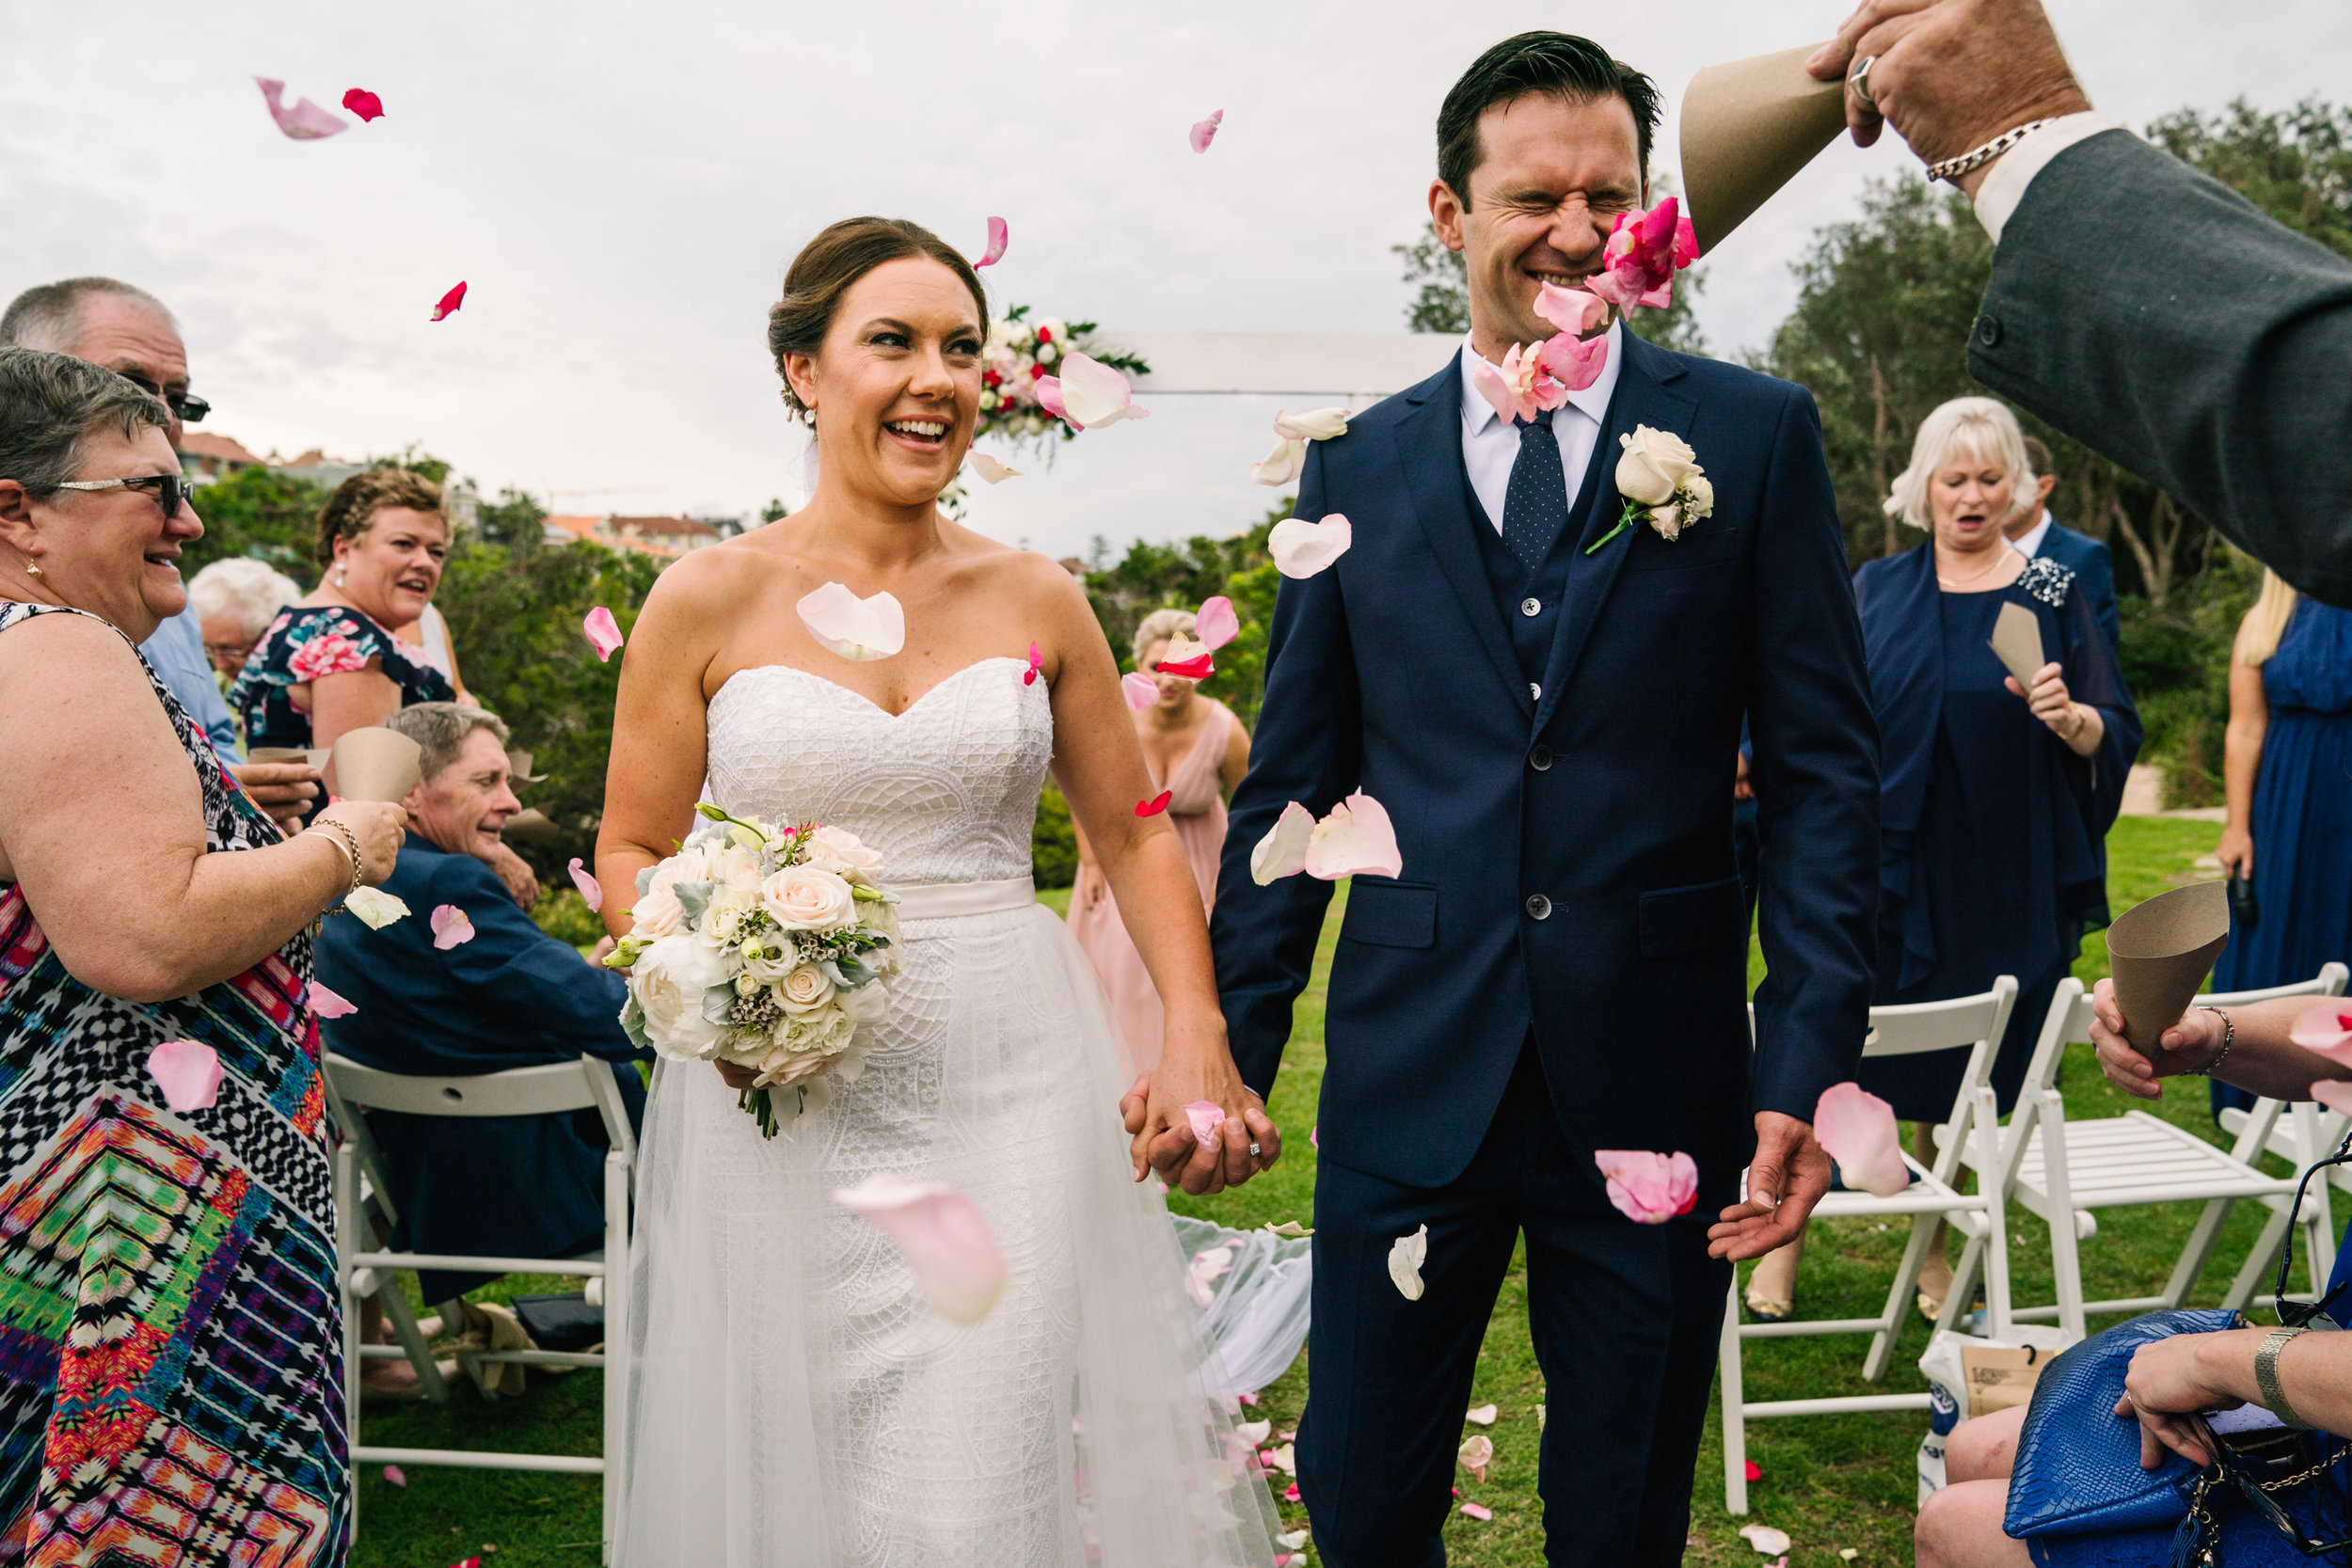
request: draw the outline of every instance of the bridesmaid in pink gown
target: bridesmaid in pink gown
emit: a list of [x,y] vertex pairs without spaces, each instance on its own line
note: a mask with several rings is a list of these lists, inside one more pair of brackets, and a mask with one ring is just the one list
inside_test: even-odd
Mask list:
[[[1199,694],[1192,680],[1154,673],[1161,696],[1155,706],[1132,714],[1152,782],[1172,795],[1168,813],[1188,855],[1205,904],[1213,908],[1227,818],[1225,798],[1247,771],[1249,740],[1240,721],[1222,704]],[[1164,1021],[1163,1006],[1082,832],[1077,835],[1081,865],[1069,907],[1068,925],[1102,980],[1135,1073],[1148,1071],[1160,1056]],[[1173,636],[1194,632],[1194,616],[1188,611],[1163,609],[1145,618],[1133,642],[1136,669],[1152,674]]]

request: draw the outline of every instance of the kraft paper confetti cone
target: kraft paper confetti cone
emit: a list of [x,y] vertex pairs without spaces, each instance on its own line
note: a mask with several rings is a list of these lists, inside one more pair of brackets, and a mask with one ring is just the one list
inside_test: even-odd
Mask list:
[[294,764],[324,768],[330,754],[328,748],[294,748],[266,747],[250,749],[246,759],[252,764]]
[[2229,935],[2229,913],[2224,882],[2212,881],[2177,889],[2138,904],[2113,922],[2107,936],[2116,1001],[2124,1017],[2129,1043],[2144,1053],[2154,1049],[2161,1035],[2179,1022],[2210,971]]
[[2026,691],[2030,692],[2036,673],[2049,661],[2045,656],[2038,618],[2024,607],[2012,602],[2002,606],[1989,644],[2008,671]]
[[1845,127],[1842,81],[1818,82],[1804,67],[1818,44],[1706,68],[1693,78],[1685,93],[1679,130],[1685,202],[1702,253],[1709,251],[1826,148]]
[[371,727],[345,732],[332,748],[337,795],[349,800],[398,803],[421,779],[421,747],[413,738],[384,727]]

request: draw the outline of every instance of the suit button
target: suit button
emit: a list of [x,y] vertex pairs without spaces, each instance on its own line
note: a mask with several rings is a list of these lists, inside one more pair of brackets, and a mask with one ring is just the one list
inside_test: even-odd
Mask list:
[[1539,683],[1531,682],[1529,688],[1532,701],[1540,703],[1542,696],[1542,689]]
[[1997,346],[2003,339],[2003,328],[1997,318],[1987,310],[1979,316],[1977,324],[1977,338],[1979,343],[1988,348]]
[[1553,754],[1548,747],[1537,744],[1529,754],[1529,766],[1536,771],[1548,771],[1553,764]]
[[1525,901],[1524,908],[1530,918],[1540,921],[1547,919],[1551,911],[1551,904],[1548,897],[1539,894],[1529,895]]
[[1521,601],[1519,609],[1523,616],[1532,618],[1539,613],[1542,608],[1539,598],[1530,596]]

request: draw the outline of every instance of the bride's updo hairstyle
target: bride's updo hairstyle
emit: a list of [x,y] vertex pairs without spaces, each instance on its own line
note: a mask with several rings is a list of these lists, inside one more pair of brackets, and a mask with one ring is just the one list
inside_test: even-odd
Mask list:
[[783,296],[770,310],[768,341],[783,386],[783,399],[796,415],[807,415],[784,371],[787,355],[817,355],[829,332],[843,296],[856,282],[877,267],[898,260],[928,258],[952,270],[972,294],[984,334],[991,317],[980,280],[962,254],[923,227],[909,220],[865,216],[838,220],[818,233],[796,255],[787,271]]

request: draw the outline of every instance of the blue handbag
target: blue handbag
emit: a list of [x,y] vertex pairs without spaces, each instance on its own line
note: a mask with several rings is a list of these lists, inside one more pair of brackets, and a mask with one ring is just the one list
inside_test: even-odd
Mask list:
[[2243,1325],[2240,1315],[2233,1309],[2176,1309],[2147,1314],[2091,1336],[2059,1354],[2038,1379],[2018,1440],[2002,1528],[2010,1538],[2112,1532],[2176,1524],[2186,1513],[2183,1488],[2201,1472],[2176,1453],[2153,1472],[2140,1467],[2140,1424],[2114,1414],[2132,1355],[2141,1345],[2176,1335],[2218,1332]]

